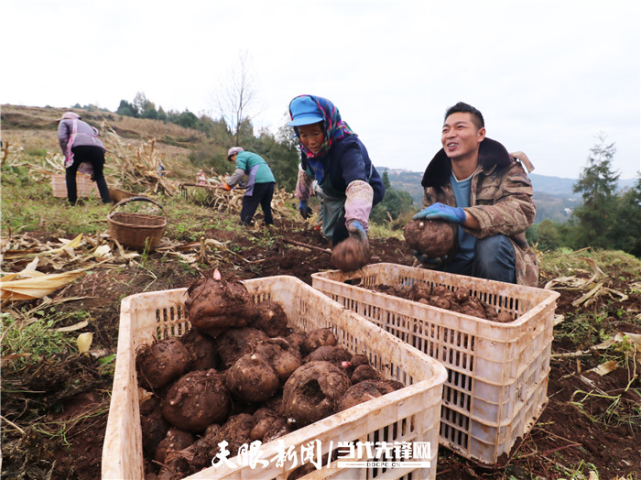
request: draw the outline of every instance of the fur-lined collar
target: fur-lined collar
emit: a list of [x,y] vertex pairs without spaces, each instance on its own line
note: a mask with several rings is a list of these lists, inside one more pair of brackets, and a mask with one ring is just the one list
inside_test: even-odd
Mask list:
[[[480,143],[479,152],[479,164],[485,172],[489,172],[494,166],[501,168],[509,165],[512,161],[507,149],[500,143],[487,137]],[[452,170],[451,162],[442,148],[434,157],[428,165],[425,171],[421,184],[424,188],[429,187],[439,187],[445,184],[449,183]]]

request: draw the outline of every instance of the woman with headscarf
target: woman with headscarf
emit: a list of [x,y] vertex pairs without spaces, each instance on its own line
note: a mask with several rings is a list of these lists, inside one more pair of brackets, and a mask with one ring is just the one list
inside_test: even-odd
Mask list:
[[367,150],[358,137],[342,119],[339,110],[327,99],[311,95],[301,95],[294,98],[289,105],[291,120],[288,124],[293,127],[300,143],[301,161],[295,194],[299,201],[299,210],[304,217],[307,215],[307,201],[312,194],[314,179],[322,193],[321,212],[323,233],[335,246],[350,236],[362,242],[369,248],[367,232],[369,228],[369,218],[372,207],[383,200],[385,189],[380,176],[370,160]]
[[81,120],[79,115],[73,112],[66,112],[61,118],[57,119],[59,123],[58,130],[58,140],[65,158],[67,197],[70,204],[75,205],[77,201],[77,189],[76,174],[81,164],[91,164],[92,178],[96,183],[103,203],[110,203],[109,190],[103,172],[105,160],[104,155],[106,149],[98,137],[100,132],[95,128]]

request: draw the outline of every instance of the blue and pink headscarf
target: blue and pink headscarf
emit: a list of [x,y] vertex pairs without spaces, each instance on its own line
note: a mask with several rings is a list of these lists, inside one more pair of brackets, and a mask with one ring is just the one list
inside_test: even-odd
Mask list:
[[[304,97],[308,97],[312,99],[318,107],[319,113],[324,119],[324,125],[325,141],[317,153],[313,153],[300,144],[301,151],[306,155],[308,159],[312,159],[316,157],[323,157],[331,148],[334,142],[348,135],[355,135],[347,123],[342,120],[339,111],[331,101],[321,97],[310,95],[301,95],[294,98]],[[290,108],[290,117],[294,119]],[[295,127],[296,136],[298,137],[298,132]]]

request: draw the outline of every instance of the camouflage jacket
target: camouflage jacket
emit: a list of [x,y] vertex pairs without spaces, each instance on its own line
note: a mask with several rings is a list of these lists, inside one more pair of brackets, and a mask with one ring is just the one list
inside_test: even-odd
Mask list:
[[[525,155],[521,153],[509,154],[503,145],[493,140],[487,138],[481,142],[479,152],[479,165],[473,176],[470,194],[470,207],[464,210],[476,218],[480,225],[480,229],[471,229],[464,227],[465,232],[480,239],[498,234],[506,235],[510,239],[515,251],[516,284],[538,286],[539,269],[536,255],[528,245],[524,233],[533,223],[536,212],[536,207],[533,201],[533,190],[531,182],[519,159],[532,171],[533,167]],[[421,184],[424,189],[423,209],[436,202],[440,202],[452,206],[457,206],[450,180],[452,169],[450,160],[442,148],[427,166]]]

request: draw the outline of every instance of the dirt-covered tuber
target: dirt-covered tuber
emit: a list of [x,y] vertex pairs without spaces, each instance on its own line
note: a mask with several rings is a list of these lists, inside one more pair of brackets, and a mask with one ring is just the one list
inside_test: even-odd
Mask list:
[[220,373],[213,369],[189,372],[175,382],[168,391],[162,403],[162,415],[170,424],[179,429],[194,433],[203,432],[210,424],[223,422],[227,417],[230,407],[230,398]]
[[350,237],[333,247],[331,257],[331,262],[334,267],[342,271],[349,272],[357,270],[368,264],[371,258],[371,254],[368,245],[354,238]]
[[439,220],[411,220],[404,228],[404,235],[406,242],[411,249],[424,254],[431,258],[438,258],[446,255],[451,254],[456,244],[457,226],[456,224]]
[[136,365],[139,385],[144,388],[152,391],[163,387],[184,373],[191,361],[191,357],[187,349],[178,338],[172,338],[159,341],[152,344],[141,347],[137,352],[136,359]]
[[190,285],[187,291],[188,296],[185,305],[189,320],[196,329],[202,333],[216,337],[230,328],[246,326],[251,318],[254,306],[245,286],[241,282],[221,280],[220,274],[207,277],[202,277]]
[[328,362],[319,361],[305,364],[295,371],[285,384],[283,391],[283,399],[284,409],[289,421],[297,427],[310,424],[335,413],[339,400],[351,385],[350,381],[344,370]]

